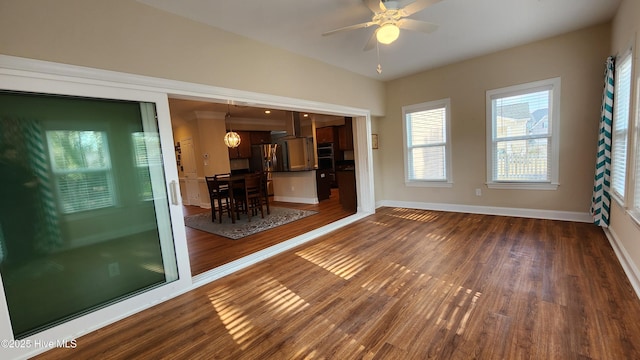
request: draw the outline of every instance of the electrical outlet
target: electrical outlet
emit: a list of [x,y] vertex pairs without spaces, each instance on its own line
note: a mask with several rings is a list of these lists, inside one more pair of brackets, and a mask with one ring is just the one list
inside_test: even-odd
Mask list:
[[478,196],[482,196],[482,192],[480,188],[476,188],[475,191],[475,195]]
[[117,262],[113,262],[108,265],[108,269],[109,275],[110,277],[114,277],[120,275],[119,263]]

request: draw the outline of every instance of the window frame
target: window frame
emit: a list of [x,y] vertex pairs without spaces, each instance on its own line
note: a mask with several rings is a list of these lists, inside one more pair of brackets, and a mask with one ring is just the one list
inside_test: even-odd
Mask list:
[[[630,125],[632,114],[632,92],[633,70],[633,53],[631,48],[622,54],[616,57],[614,72],[614,95],[611,154],[611,194],[613,198],[620,206],[624,207],[627,199],[627,192],[629,191],[630,165],[630,137],[632,129]],[[628,110],[627,117],[621,122],[616,118],[619,89],[618,64],[629,61],[629,88],[627,110]],[[625,142],[624,153],[622,157],[623,164],[623,168],[619,174],[616,165],[617,148],[616,145],[618,139],[623,139]],[[617,179],[616,175],[622,175],[622,191],[616,187]],[[619,123],[624,124],[625,128],[620,130],[616,128]]]
[[[492,189],[550,190],[557,190],[559,183],[560,116],[561,77],[547,79],[489,90],[486,93],[486,134],[487,138],[486,148],[487,176],[486,185]],[[548,138],[551,152],[548,156],[550,163],[548,167],[550,173],[548,174],[549,180],[544,181],[526,180],[517,181],[513,180],[506,181],[493,179],[495,165],[494,160],[494,147],[497,142],[495,138],[495,128],[493,110],[493,100],[506,97],[528,94],[546,90],[551,91],[549,105],[550,126],[548,134],[535,137],[527,136],[527,139]],[[499,141],[508,141],[506,138]]]
[[[452,168],[451,123],[451,98],[443,99],[425,102],[402,107],[404,163],[405,169],[404,174],[406,186],[421,187],[453,187]],[[445,131],[445,142],[416,146],[410,146],[409,141],[410,137],[409,114],[419,112],[444,108],[445,117],[444,121]],[[433,147],[436,146],[444,146],[444,167],[445,175],[444,179],[414,179],[410,178],[410,170],[411,166],[409,162],[411,158],[410,154],[412,149],[419,147]]]

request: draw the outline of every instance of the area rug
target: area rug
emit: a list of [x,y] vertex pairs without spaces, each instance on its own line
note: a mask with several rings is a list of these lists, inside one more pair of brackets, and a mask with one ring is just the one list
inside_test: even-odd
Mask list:
[[265,212],[265,217],[261,218],[260,214],[251,217],[251,222],[248,221],[246,214],[241,214],[240,218],[234,225],[228,216],[223,216],[221,224],[216,217],[216,223],[212,222],[211,216],[211,212],[202,213],[185,217],[185,225],[191,228],[215,234],[235,240],[289,223],[317,213],[316,211],[303,210],[279,207],[271,207],[269,216]]

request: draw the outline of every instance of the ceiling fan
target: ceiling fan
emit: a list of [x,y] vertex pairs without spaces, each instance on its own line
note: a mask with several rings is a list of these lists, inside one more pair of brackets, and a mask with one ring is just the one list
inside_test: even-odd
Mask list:
[[398,1],[390,0],[361,0],[374,14],[371,21],[344,27],[323,33],[323,36],[331,35],[339,32],[364,28],[376,25],[379,26],[372,35],[364,48],[365,51],[373,49],[378,41],[383,44],[389,44],[396,40],[399,36],[400,29],[403,29],[428,33],[435,31],[439,27],[435,24],[407,18],[412,15],[442,0],[417,0],[401,8],[398,7]]

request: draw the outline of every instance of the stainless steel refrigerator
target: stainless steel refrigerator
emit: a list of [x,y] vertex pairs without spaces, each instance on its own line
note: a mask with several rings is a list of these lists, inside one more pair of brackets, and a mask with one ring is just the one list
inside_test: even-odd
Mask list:
[[272,177],[271,172],[275,170],[276,152],[278,145],[276,144],[262,144],[260,145],[253,145],[251,153],[250,166],[251,171],[255,172],[260,171],[267,173],[267,190],[269,195],[273,195]]

